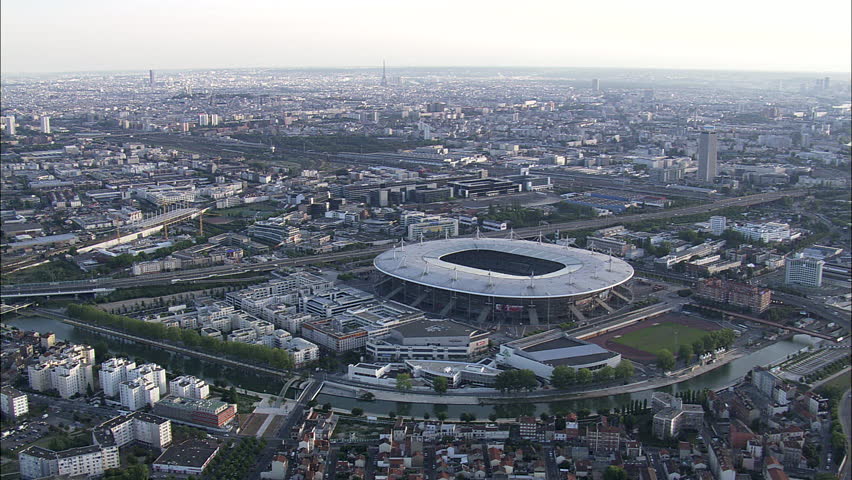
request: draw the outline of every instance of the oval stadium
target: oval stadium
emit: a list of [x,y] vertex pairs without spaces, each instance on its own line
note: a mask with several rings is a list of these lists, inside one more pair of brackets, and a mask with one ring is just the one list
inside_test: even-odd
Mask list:
[[381,276],[375,288],[380,295],[443,316],[450,316],[476,322],[508,322],[536,324],[543,323],[581,322],[590,317],[609,312],[629,301],[630,293],[627,284],[633,275],[633,268],[626,262],[608,255],[570,247],[513,239],[460,238],[433,241],[396,247],[375,258],[374,265]]

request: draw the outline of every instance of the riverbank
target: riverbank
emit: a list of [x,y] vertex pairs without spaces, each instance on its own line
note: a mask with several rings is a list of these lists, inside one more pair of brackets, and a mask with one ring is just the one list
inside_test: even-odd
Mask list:
[[529,401],[555,401],[591,399],[615,395],[635,393],[662,388],[689,380],[721,367],[739,358],[745,356],[745,352],[733,350],[726,353],[722,359],[710,364],[685,368],[668,376],[655,378],[627,384],[576,392],[567,392],[552,390],[543,390],[519,393],[515,395],[505,395],[494,390],[485,388],[469,389],[463,394],[454,395],[451,391],[443,395],[432,392],[419,392],[413,391],[405,392],[377,389],[365,384],[361,387],[336,382],[326,379],[321,393],[338,397],[356,397],[359,391],[368,390],[378,400],[397,402],[430,404],[437,403],[452,405],[509,404],[516,403],[520,400]]

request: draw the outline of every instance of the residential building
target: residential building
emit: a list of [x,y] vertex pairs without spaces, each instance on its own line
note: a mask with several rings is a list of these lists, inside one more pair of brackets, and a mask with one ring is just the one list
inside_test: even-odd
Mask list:
[[101,364],[99,375],[100,385],[104,393],[108,397],[116,397],[119,393],[119,384],[128,380],[128,371],[136,368],[135,362],[125,358],[111,358]]
[[206,399],[209,395],[209,385],[202,379],[197,378],[193,376],[186,375],[175,378],[169,382],[169,392],[173,395],[184,397],[200,399]]
[[696,294],[697,298],[724,305],[730,305],[756,313],[761,313],[767,309],[771,303],[772,291],[763,287],[724,280],[716,278],[711,278],[698,283]]
[[3,386],[0,390],[0,411],[2,411],[3,415],[15,419],[27,414],[29,412],[28,399],[27,395],[10,386]]
[[147,406],[153,406],[160,398],[160,390],[154,382],[144,377],[139,377],[132,380],[119,383],[119,389],[120,399],[122,406],[131,411],[139,410]]
[[104,446],[113,445],[120,448],[132,443],[137,442],[146,446],[162,450],[168,447],[172,441],[171,420],[141,412],[133,412],[128,415],[118,416],[103,423],[93,430],[93,437],[95,444]]

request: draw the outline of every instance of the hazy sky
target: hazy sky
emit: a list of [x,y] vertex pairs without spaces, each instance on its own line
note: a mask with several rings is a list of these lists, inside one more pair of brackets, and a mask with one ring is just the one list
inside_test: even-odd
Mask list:
[[849,72],[852,55],[852,3],[848,0],[714,0],[701,2],[686,0],[519,0],[511,1],[379,0],[171,1],[3,0],[0,4],[0,67],[4,73],[103,70],[183,69],[187,68],[368,66],[379,65],[384,57],[390,66],[543,66],[684,68]]

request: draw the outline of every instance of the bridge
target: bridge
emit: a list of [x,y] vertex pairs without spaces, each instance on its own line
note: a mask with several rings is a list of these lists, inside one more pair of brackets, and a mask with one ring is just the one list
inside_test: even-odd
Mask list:
[[844,337],[835,337],[810,330],[792,326],[785,325],[740,313],[727,311],[722,309],[702,305],[690,304],[686,306],[700,310],[704,310],[716,312],[725,315],[745,320],[795,332],[834,342],[841,342]]
[[6,303],[0,304],[0,315],[4,315],[8,313],[15,313],[28,307],[34,304],[30,302],[31,303],[7,305]]
[[6,299],[11,298],[18,298],[48,296],[108,293],[113,291],[117,288],[110,285],[112,279],[108,278],[77,281],[38,283],[13,285],[4,285],[0,291],[0,298]]

